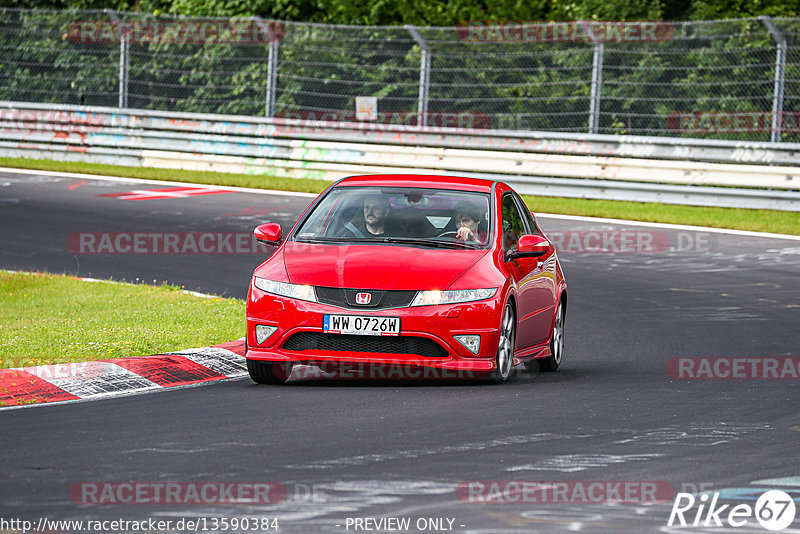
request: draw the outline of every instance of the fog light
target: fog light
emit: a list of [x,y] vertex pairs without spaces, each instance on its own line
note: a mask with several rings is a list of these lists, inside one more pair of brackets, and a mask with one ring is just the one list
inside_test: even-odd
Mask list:
[[274,326],[262,325],[256,325],[255,330],[256,336],[256,340],[258,344],[262,344],[268,338],[278,329]]
[[473,354],[477,355],[479,351],[480,347],[480,335],[459,335],[453,337]]

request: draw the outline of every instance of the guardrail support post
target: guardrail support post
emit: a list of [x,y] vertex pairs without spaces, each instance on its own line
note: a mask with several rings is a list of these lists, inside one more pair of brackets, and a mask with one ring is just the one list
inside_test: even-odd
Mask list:
[[781,142],[782,130],[784,95],[785,73],[787,50],[787,43],[783,34],[777,27],[769,16],[763,15],[758,17],[765,26],[770,34],[776,42],[777,46],[772,114],[771,133],[770,142]]
[[598,132],[599,126],[599,121],[601,94],[604,45],[602,42],[595,42],[594,47],[593,64],[590,99],[589,123],[588,132],[593,134]]
[[106,9],[104,11],[117,26],[117,31],[120,36],[119,85],[118,107],[123,108],[128,108],[128,93],[129,71],[130,39],[130,34],[128,29],[120,19],[114,10]]
[[277,67],[279,55],[279,37],[276,35],[272,25],[268,24],[260,17],[253,17],[263,35],[268,39],[268,58],[265,105],[265,116],[268,118],[273,118],[275,113],[275,107],[277,87]]
[[422,126],[427,126],[429,88],[431,61],[431,55],[430,48],[415,26],[411,25],[404,26],[409,32],[414,40],[421,49],[420,81],[419,85],[418,108],[417,125]]

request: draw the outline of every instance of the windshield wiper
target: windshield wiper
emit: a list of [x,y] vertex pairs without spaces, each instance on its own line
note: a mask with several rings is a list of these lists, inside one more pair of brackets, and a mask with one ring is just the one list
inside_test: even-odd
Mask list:
[[356,241],[356,240],[352,238],[334,237],[297,237],[296,241],[304,242],[323,243],[350,243]]
[[461,248],[474,249],[482,245],[476,243],[472,243],[455,241],[438,241],[422,238],[404,238],[388,237],[382,239],[383,242],[390,243],[416,245],[439,248]]
[[479,243],[455,241],[436,241],[431,239],[421,238],[387,237],[374,237],[366,238],[344,237],[306,237],[302,238],[296,238],[296,241],[316,243],[339,243],[362,244],[376,243],[397,244],[413,245],[434,248],[441,248],[474,249],[482,247]]

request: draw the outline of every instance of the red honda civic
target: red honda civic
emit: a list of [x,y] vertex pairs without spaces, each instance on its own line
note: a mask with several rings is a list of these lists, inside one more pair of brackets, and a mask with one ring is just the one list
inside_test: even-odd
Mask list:
[[506,382],[514,365],[534,366],[545,371],[556,371],[562,360],[567,287],[556,252],[516,192],[502,182],[457,177],[410,175],[370,175],[349,177],[333,184],[311,204],[284,238],[278,223],[260,224],[254,232],[257,239],[279,245],[272,255],[255,269],[249,289],[246,309],[248,374],[257,383],[284,383],[297,364],[344,369],[389,366],[405,370],[399,377],[477,377]]

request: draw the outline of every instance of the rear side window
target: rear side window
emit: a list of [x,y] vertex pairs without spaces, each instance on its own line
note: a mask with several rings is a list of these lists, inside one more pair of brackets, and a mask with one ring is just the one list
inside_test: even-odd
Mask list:
[[522,208],[522,212],[525,219],[527,221],[530,234],[537,235],[541,235],[541,231],[539,229],[534,217],[531,212],[527,207],[523,200],[519,196],[515,195],[519,203]]

